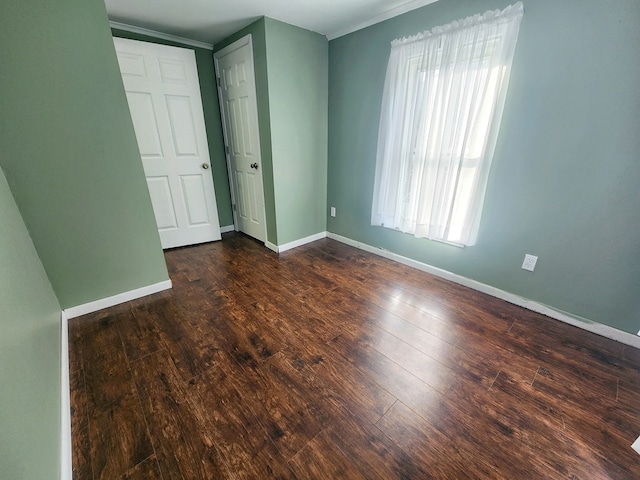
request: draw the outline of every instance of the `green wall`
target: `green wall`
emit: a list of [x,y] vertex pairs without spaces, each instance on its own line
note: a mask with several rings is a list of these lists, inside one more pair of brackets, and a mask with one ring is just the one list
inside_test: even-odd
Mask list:
[[58,477],[60,466],[60,398],[60,307],[20,215],[4,175],[0,169],[0,407],[0,477],[15,480],[49,480]]
[[42,0],[12,0],[3,4],[0,26],[1,61],[0,80],[2,91],[0,98],[0,163],[61,306],[67,308],[166,280],[168,276],[118,67],[103,0],[46,1]]
[[218,51],[248,34],[252,34],[256,84],[256,90],[268,241],[276,245],[282,245],[326,230],[327,119],[328,45],[326,38],[318,34],[268,18],[263,17],[216,45],[213,51]]
[[227,169],[217,91],[215,80],[215,72],[211,50],[205,49],[122,30],[112,29],[113,36],[190,49],[195,53],[207,135],[219,220],[221,226],[233,225],[233,217]]
[[278,241],[280,245],[326,231],[327,122],[328,108],[328,43],[325,36],[268,18],[266,18],[267,72],[268,79],[272,153]]
[[[337,206],[337,217],[328,219],[328,231],[383,248],[579,316],[635,334],[640,328],[640,137],[637,124],[640,118],[640,61],[640,3],[636,0],[605,2],[598,0],[526,0],[506,105],[486,197],[477,245],[461,249],[370,225],[378,124],[383,86],[391,40],[416,33],[476,13],[507,6],[508,0],[445,0],[329,42],[329,139],[328,206]],[[534,274],[520,269],[525,252],[540,256]]]

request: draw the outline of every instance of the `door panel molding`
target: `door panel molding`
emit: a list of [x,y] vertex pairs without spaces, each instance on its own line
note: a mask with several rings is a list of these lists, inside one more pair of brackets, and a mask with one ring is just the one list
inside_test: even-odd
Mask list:
[[150,195],[163,249],[217,240],[221,237],[207,138],[195,55],[194,50],[114,37],[114,43]]

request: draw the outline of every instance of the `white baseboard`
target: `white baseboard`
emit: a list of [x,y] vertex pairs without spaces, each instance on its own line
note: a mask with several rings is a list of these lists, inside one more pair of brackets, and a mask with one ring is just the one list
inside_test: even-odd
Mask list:
[[332,239],[397,262],[426,272],[514,304],[588,331],[640,349],[640,337],[587,319],[560,311],[539,303],[502,290],[497,288],[409,258],[394,253],[380,248],[371,246],[328,231],[327,236]]
[[276,253],[279,253],[278,246],[268,241],[265,241],[265,246]]
[[60,344],[61,354],[61,433],[60,464],[60,480],[72,480],[72,448],[71,437],[70,398],[69,362],[68,347],[68,319],[77,317],[148,295],[172,288],[171,279],[158,283],[85,304],[69,308],[61,311],[61,340]]
[[69,363],[68,346],[68,319],[63,310],[61,313],[61,342],[60,346],[61,350],[61,417],[60,480],[72,480],[72,447],[71,438],[70,395]]
[[327,237],[327,232],[323,231],[294,241],[278,246],[278,254],[288,250],[310,243]]
[[327,237],[327,233],[328,232],[324,231],[281,245],[276,245],[270,242],[265,242],[265,246],[271,250],[277,253],[281,253],[292,249]]
[[235,231],[235,227],[232,223],[231,225],[224,226],[220,226],[220,233],[226,233],[230,232]]
[[70,319],[87,314],[132,300],[173,288],[172,287],[171,279],[158,283],[122,293],[102,299],[84,304],[64,309],[67,319]]

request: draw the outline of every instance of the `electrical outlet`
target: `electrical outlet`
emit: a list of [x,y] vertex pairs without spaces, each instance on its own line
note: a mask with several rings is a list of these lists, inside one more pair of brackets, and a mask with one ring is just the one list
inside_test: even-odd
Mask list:
[[331,207],[330,209],[330,213],[331,217],[336,217],[336,207]]
[[526,254],[522,265],[522,269],[527,270],[533,272],[535,268],[538,258],[537,256]]

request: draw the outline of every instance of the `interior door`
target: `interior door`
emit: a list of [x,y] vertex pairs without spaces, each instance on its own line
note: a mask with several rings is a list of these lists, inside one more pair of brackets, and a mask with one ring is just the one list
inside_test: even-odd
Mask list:
[[231,190],[234,206],[234,219],[236,223],[236,229],[262,241],[266,241],[264,198],[256,97],[251,35],[248,35],[214,54],[221,114],[223,119],[223,125]]
[[164,249],[221,239],[200,91],[194,52],[191,50],[114,37],[114,42],[133,123],[162,245]]

